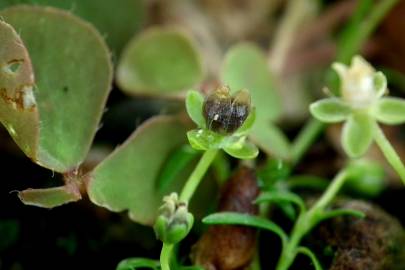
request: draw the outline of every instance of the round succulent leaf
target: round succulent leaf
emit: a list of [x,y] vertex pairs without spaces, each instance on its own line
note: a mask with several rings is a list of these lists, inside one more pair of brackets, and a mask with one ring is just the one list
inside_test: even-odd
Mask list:
[[186,109],[189,116],[197,126],[201,128],[205,128],[206,124],[205,117],[204,119],[203,112],[203,107],[205,98],[204,97],[200,92],[193,90],[189,91],[188,92],[186,98]]
[[195,129],[187,132],[187,137],[191,146],[195,149],[198,150],[219,149],[222,145],[226,137],[220,134],[207,129]]
[[323,122],[330,123],[335,123],[343,121],[351,114],[351,110],[350,106],[342,101],[338,98],[326,98],[328,99],[323,99],[315,102],[310,105],[310,111],[313,116],[317,119]]
[[401,124],[405,122],[405,100],[400,98],[390,97],[385,97],[378,100],[374,108],[373,113],[374,117],[380,122],[387,124],[395,125],[397,124]]
[[31,158],[35,158],[36,154],[36,146],[39,140],[38,117],[38,112],[35,99],[33,94],[34,88],[34,76],[30,58],[27,50],[19,36],[12,26],[0,20],[0,38],[1,42],[0,47],[0,121],[6,128],[19,147],[23,150],[25,154]]
[[344,124],[342,132],[342,146],[345,151],[349,157],[353,158],[357,158],[364,155],[369,148],[372,142],[373,138],[373,130],[375,122],[374,119],[365,113],[353,113]]
[[124,50],[120,58],[117,69],[117,82],[121,89],[130,94],[143,94],[150,95],[165,94],[169,95],[193,86],[202,79],[202,66],[199,54],[192,41],[182,32],[173,28],[154,27],[146,30],[131,40]]
[[286,160],[290,159],[291,151],[291,147],[290,143],[288,139],[281,129],[267,121],[261,120],[256,119],[249,136],[250,140],[253,142],[262,150],[267,154],[273,157],[283,159],[281,160]]
[[8,8],[0,12],[0,16],[7,22],[13,26],[20,35],[29,52],[32,61],[36,79],[33,93],[39,114],[39,123],[35,123],[39,131],[39,139],[33,159],[40,165],[59,172],[66,172],[78,166],[83,160],[87,154],[98,126],[111,85],[112,77],[112,70],[109,52],[101,35],[96,31],[94,27],[68,12],[48,7],[22,5]]
[[103,0],[19,0],[0,0],[0,9],[1,9],[18,4],[32,4],[46,6],[50,6],[70,11],[76,15],[92,23],[100,32],[105,38],[108,44],[113,51],[118,54],[135,33],[142,27],[146,13],[145,6],[142,0],[121,0],[117,1]]
[[268,68],[265,54],[260,48],[253,44],[249,43],[241,43],[231,48],[228,52],[227,52],[221,74],[221,78],[224,85],[228,85],[233,93],[241,89],[245,89],[249,90],[251,97],[252,105],[256,107],[257,113],[257,118],[269,120],[273,120],[280,116],[281,112],[280,98],[275,91],[273,81],[270,72]]
[[236,158],[241,159],[252,159],[256,158],[259,153],[259,151],[257,147],[252,143],[248,141],[244,141],[243,143],[239,144],[235,144],[226,146],[223,148],[226,153]]
[[[119,147],[108,157],[97,166],[88,176],[87,192],[91,201],[96,204],[117,212],[127,210],[131,219],[139,223],[149,225],[153,224],[162,200],[162,196],[159,191],[157,182],[159,178],[160,171],[170,154],[181,145],[185,143],[185,134],[188,128],[177,118],[170,116],[159,116],[151,119],[140,126],[128,139],[124,144]],[[167,190],[169,193],[179,190],[184,179],[181,175]]]

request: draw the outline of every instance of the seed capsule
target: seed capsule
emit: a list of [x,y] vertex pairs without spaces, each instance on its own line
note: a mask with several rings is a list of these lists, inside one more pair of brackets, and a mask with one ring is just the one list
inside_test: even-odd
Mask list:
[[[209,228],[207,232],[203,235],[193,248],[192,253],[192,259],[195,264],[201,266],[207,270],[228,270],[243,269],[251,260],[255,251],[256,235],[256,230],[245,226],[221,225],[214,225]],[[257,205],[252,203],[259,193],[256,177],[254,171],[245,167],[241,167],[227,182],[222,190],[219,205],[219,211],[232,211],[254,215],[258,213]]]
[[238,129],[241,126],[248,116],[250,112],[250,96],[247,90],[240,90],[233,96],[230,95],[230,89],[226,86],[218,88],[218,89],[207,97],[204,103],[203,111],[206,122],[209,129],[219,133],[223,133],[227,134],[232,133]]

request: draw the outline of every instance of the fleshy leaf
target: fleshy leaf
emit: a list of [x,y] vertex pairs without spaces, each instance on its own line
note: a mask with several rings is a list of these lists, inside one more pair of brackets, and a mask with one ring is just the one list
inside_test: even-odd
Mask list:
[[224,85],[227,85],[235,92],[240,89],[248,89],[251,95],[252,101],[257,111],[257,118],[269,120],[275,120],[281,113],[280,99],[274,89],[274,87],[270,72],[268,68],[265,54],[260,48],[253,44],[249,43],[241,43],[231,48],[226,55],[224,65],[222,68],[221,78]]
[[87,154],[98,126],[110,88],[112,79],[112,72],[109,52],[100,34],[89,24],[65,11],[47,7],[31,6],[22,5],[9,8],[0,12],[0,16],[20,33],[22,40],[27,48],[33,64],[36,79],[34,89],[27,90],[27,104],[36,104],[39,115],[39,121],[32,123],[38,130],[30,134],[24,131],[14,136],[31,136],[39,131],[39,138],[35,144],[31,143],[21,147],[25,153],[40,165],[58,172],[66,172],[78,166],[83,160]]
[[391,125],[401,124],[405,122],[405,100],[400,98],[390,97],[385,97],[377,101],[374,112],[374,115],[377,120],[385,124],[393,124]]
[[245,141],[241,143],[231,144],[229,145],[224,147],[224,151],[230,155],[236,158],[241,159],[252,159],[256,158],[259,152],[258,148],[252,143],[248,141]]
[[7,23],[0,21],[0,38],[1,42],[0,47],[0,122],[4,125],[19,147],[30,157],[34,158],[36,155],[36,148],[39,138],[39,131],[37,127],[38,121],[38,113],[36,103],[33,92],[34,90],[34,76],[30,58],[26,49],[22,41],[15,30]]
[[342,136],[342,144],[343,148],[350,158],[355,158],[364,155],[369,148],[372,142],[373,136],[373,127],[374,121],[371,117],[366,114],[360,113],[353,113],[346,122],[343,127]]
[[203,223],[213,225],[237,225],[248,226],[257,228],[271,231],[277,234],[281,239],[284,244],[287,240],[287,236],[283,229],[276,224],[264,218],[241,213],[231,212],[218,212],[220,213],[215,213],[208,216],[203,219]]
[[285,135],[278,127],[266,121],[261,121],[261,123],[257,118],[251,130],[249,138],[260,148],[269,155],[286,160],[290,159],[290,144],[287,137]]
[[188,92],[186,98],[186,109],[189,116],[194,122],[197,126],[201,128],[205,128],[206,127],[206,123],[205,119],[203,115],[203,107],[205,98],[204,97],[200,92],[193,90],[189,91]]
[[191,40],[181,32],[175,29],[167,28],[159,28],[155,27],[147,30],[137,36],[127,45],[122,54],[117,69],[117,81],[122,90],[131,94],[145,94],[149,95],[158,94],[172,94],[193,86],[201,80],[202,76],[202,67],[199,55]]
[[116,269],[117,270],[132,270],[148,268],[156,270],[160,269],[160,263],[159,261],[143,258],[128,258],[126,259],[121,261],[118,265]]
[[183,170],[194,160],[201,154],[188,145],[183,145],[173,153],[170,156],[163,166],[157,182],[158,190],[163,194],[168,194],[167,189],[175,180],[178,174]]
[[79,190],[77,186],[71,185],[67,185],[65,186],[52,188],[42,189],[29,189],[19,192],[18,195],[19,198],[24,204],[29,205],[46,208],[51,208],[63,205],[64,204],[77,201],[81,199],[81,195]]
[[317,119],[323,122],[330,123],[335,123],[340,122],[346,119],[351,113],[351,109],[348,105],[343,102],[338,98],[326,98],[328,99],[323,99],[315,102],[310,105],[310,111],[313,116]]
[[325,214],[324,212],[320,218],[322,220],[324,220],[340,216],[345,215],[353,216],[359,218],[364,218],[365,216],[366,215],[362,212],[358,210],[346,208],[340,208],[342,209],[337,209],[326,211]]
[[219,149],[222,145],[224,141],[224,136],[221,135],[217,133],[207,129],[195,129],[187,132],[187,137],[191,146],[195,149],[198,150]]
[[[185,134],[188,128],[181,121],[174,117],[164,116],[159,116],[149,120],[139,127],[124,144],[119,147],[108,157],[97,166],[88,176],[87,190],[91,201],[96,204],[117,212],[120,211],[128,210],[130,218],[139,223],[144,224],[153,224],[158,209],[161,203],[162,197],[157,188],[157,183],[160,169],[161,169],[170,153],[181,145],[185,143]],[[177,191],[182,186],[180,182],[185,180],[182,175],[168,188],[168,192]]]
[[141,27],[144,21],[145,13],[145,6],[141,0],[122,0],[118,1],[92,0],[35,0],[0,0],[0,9],[18,4],[32,4],[46,6],[50,6],[70,11],[76,15],[92,23],[100,32],[105,37],[108,44],[113,49],[115,53],[119,53],[123,47],[130,39]]

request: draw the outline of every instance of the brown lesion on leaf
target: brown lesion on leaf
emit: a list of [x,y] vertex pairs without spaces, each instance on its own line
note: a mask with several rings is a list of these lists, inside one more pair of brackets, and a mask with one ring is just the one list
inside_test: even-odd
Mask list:
[[35,97],[33,92],[34,86],[29,84],[27,85],[23,85],[21,86],[10,94],[9,91],[8,92],[6,88],[0,88],[0,96],[7,104],[11,105],[14,109],[24,111],[26,110],[34,112],[36,109],[36,104]]

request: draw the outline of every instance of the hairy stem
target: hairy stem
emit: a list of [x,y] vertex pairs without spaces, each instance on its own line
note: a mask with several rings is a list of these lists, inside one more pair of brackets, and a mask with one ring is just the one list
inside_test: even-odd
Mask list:
[[376,122],[374,132],[374,138],[377,144],[381,150],[388,162],[396,172],[397,172],[401,179],[404,184],[405,184],[405,167],[400,158],[384,134],[382,130]]
[[216,149],[210,149],[206,151],[205,151],[201,158],[196,167],[186,182],[186,183],[183,187],[182,191],[181,191],[179,200],[185,202],[189,202],[202,179],[218,152],[218,150]]

